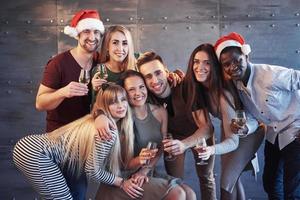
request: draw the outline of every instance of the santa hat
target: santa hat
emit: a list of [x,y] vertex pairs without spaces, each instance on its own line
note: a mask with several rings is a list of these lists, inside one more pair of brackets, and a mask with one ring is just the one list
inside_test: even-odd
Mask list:
[[94,10],[82,10],[78,12],[77,12],[72,19],[71,22],[70,26],[66,26],[64,29],[64,33],[76,39],[78,39],[78,34],[84,30],[87,29],[92,29],[99,30],[103,35],[104,31],[104,27],[99,15],[98,11]]
[[225,36],[223,36],[217,40],[214,46],[218,59],[220,58],[220,55],[223,49],[227,48],[225,47],[229,47],[233,46],[236,47],[240,47],[242,52],[244,55],[248,55],[251,51],[250,45],[246,44],[244,38],[239,34],[235,32],[232,32]]

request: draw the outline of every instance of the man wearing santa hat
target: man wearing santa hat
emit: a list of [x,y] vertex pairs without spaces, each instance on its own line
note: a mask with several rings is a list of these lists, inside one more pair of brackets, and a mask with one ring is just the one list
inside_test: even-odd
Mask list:
[[246,110],[248,111],[260,121],[264,123],[268,126],[266,135],[265,150],[265,163],[263,177],[264,188],[268,195],[269,199],[300,199],[300,141],[299,137],[300,129],[300,71],[272,65],[264,64],[254,64],[249,61],[250,46],[246,44],[243,37],[239,34],[234,32],[222,37],[216,42],[215,47],[216,53],[219,59],[226,77],[232,79]]
[[[39,87],[36,99],[36,108],[41,111],[47,111],[47,125],[46,132],[50,132],[89,113],[90,111],[90,98],[88,86],[78,82],[81,69],[89,70],[97,64],[92,60],[95,53],[100,44],[102,34],[104,33],[104,27],[97,10],[81,10],[75,14],[71,21],[71,25],[64,28],[64,33],[78,40],[78,43],[76,47],[60,54],[51,59],[46,65],[41,83]],[[82,176],[80,181],[73,179],[71,176],[65,175],[72,194],[74,199],[85,199],[85,191],[81,192],[86,189],[86,178]]]

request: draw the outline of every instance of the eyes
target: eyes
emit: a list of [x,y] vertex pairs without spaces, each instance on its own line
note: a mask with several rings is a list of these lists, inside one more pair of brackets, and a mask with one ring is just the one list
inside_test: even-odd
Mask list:
[[122,41],[116,40],[112,40],[112,44],[115,45],[120,45],[118,44],[122,43],[122,46],[127,46],[128,44],[127,40]]
[[234,58],[228,61],[223,62],[222,64],[223,68],[228,68],[233,65],[234,66],[238,65],[242,62],[242,58],[241,57],[239,58]]
[[[141,85],[137,87],[141,90],[145,90],[146,89],[145,85]],[[128,92],[132,92],[136,91],[136,88],[134,87],[131,88],[130,89],[129,87]]]
[[98,30],[97,30],[86,29],[82,31],[82,33],[87,34],[91,34],[93,31],[94,35],[101,35],[101,32]]
[[127,102],[127,98],[124,96],[122,96],[122,97],[114,99],[109,105],[121,103],[123,102]]
[[194,60],[194,65],[198,65],[197,66],[201,65],[206,66],[210,66],[211,64],[212,63],[208,60],[201,61],[197,59]]
[[145,75],[145,79],[149,80],[153,78],[153,76],[157,77],[161,75],[163,72],[160,70],[156,70],[156,72],[155,70],[153,74],[149,74]]

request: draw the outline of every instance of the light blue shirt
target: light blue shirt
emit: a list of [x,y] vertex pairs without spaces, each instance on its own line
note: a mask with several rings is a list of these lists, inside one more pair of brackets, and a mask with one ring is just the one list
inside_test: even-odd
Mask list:
[[277,134],[278,136],[279,149],[283,148],[294,140],[296,136],[300,131],[300,71],[272,65],[260,64],[250,64],[251,72],[246,88],[241,81],[235,81],[241,99],[246,109],[247,110],[260,121],[264,123],[268,126],[267,130],[266,139],[274,145]]

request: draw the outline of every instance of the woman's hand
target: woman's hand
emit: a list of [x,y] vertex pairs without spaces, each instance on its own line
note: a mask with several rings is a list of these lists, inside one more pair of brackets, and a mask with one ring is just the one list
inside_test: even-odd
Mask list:
[[148,175],[146,175],[141,172],[138,172],[134,174],[133,173],[132,177],[137,185],[140,187],[142,187],[145,182],[147,183],[149,180],[150,179],[146,176]]
[[199,158],[203,159],[204,160],[208,160],[211,155],[215,154],[215,147],[213,146],[208,146],[206,147],[201,147],[202,149],[200,153],[198,153]]
[[92,86],[95,91],[99,91],[100,88],[102,84],[107,82],[107,80],[105,79],[101,79],[100,76],[100,72],[96,72],[98,73],[95,73],[92,79]]
[[139,198],[141,198],[143,195],[144,190],[139,186],[135,183],[135,179],[133,178],[131,178],[127,180],[124,180],[120,187],[125,191],[123,192],[126,192],[130,197],[134,199]]
[[249,130],[247,126],[247,125],[240,126],[236,121],[237,120],[233,119],[231,121],[230,127],[233,133],[238,134],[240,134],[247,135]]
[[139,154],[139,161],[141,165],[142,165],[146,164],[147,160],[149,160],[153,159],[156,155],[156,154],[158,151],[157,147],[156,149],[152,149],[142,148]]
[[109,130],[113,129],[116,130],[117,128],[110,121],[104,114],[100,114],[102,115],[98,115],[95,120],[95,126],[99,134],[99,137],[103,140],[108,140],[112,139],[111,131]]

